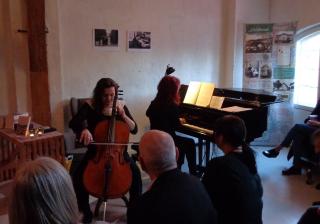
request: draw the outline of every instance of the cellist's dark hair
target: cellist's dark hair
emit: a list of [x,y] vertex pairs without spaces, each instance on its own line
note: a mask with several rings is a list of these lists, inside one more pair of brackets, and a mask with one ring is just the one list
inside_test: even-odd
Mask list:
[[93,100],[92,104],[94,109],[99,112],[101,112],[103,106],[103,102],[102,98],[103,98],[104,91],[106,88],[115,87],[116,90],[119,86],[113,79],[109,78],[101,78],[97,83],[93,91]]
[[214,134],[217,136],[222,136],[224,142],[236,148],[240,146],[242,146],[243,154],[243,158],[242,162],[247,166],[249,170],[252,174],[256,174],[257,172],[255,157],[253,150],[247,145],[246,140],[246,132],[247,132],[245,124],[243,120],[237,116],[231,115],[226,115],[216,120],[214,127]]

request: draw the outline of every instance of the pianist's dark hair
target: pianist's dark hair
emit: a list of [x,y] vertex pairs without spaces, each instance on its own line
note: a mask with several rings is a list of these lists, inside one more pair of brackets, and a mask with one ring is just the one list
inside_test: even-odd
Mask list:
[[103,104],[102,106],[103,100],[104,91],[106,88],[115,87],[116,89],[119,87],[118,85],[113,79],[109,78],[101,78],[97,83],[93,91],[93,108],[100,113],[103,108]]
[[247,132],[245,124],[243,120],[237,116],[231,115],[226,115],[216,120],[214,127],[214,131],[216,136],[222,135],[225,142],[229,144],[235,148],[242,146],[243,154],[242,160],[248,168],[249,170],[252,174],[256,174],[257,170],[254,152],[245,142],[246,138],[246,132]]
[[173,103],[175,104],[179,104],[180,102],[179,87],[180,89],[180,81],[177,77],[173,76],[164,76],[159,83],[157,88],[158,90],[158,92],[154,100],[154,102],[160,105],[164,105]]

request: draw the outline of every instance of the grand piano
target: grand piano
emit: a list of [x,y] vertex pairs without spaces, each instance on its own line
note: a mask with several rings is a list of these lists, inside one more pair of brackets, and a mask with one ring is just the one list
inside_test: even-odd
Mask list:
[[[271,104],[276,102],[276,96],[275,96],[268,92],[260,90],[245,89],[237,88],[215,88],[213,94],[215,96],[223,96],[224,100],[221,109],[216,109],[205,107],[201,107],[182,103],[180,106],[180,116],[185,122],[178,127],[177,131],[184,134],[198,138],[199,157],[198,155],[200,167],[202,164],[202,156],[203,146],[205,146],[206,158],[206,163],[208,162],[210,154],[210,143],[213,142],[213,127],[216,119],[225,115],[231,114],[236,115],[243,119],[246,125],[247,133],[246,142],[250,144],[254,139],[262,136],[263,132],[267,130],[268,112],[268,106]],[[181,85],[180,92],[181,102],[183,102],[185,96],[189,85]],[[236,112],[231,112],[224,109],[233,106],[237,106],[249,109],[247,110]]]

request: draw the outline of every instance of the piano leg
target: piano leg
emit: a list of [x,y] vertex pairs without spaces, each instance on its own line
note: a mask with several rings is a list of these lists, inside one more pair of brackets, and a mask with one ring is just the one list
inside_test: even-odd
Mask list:
[[204,153],[206,153],[206,157],[205,166],[207,166],[210,159],[210,150],[211,142],[207,140],[205,141],[206,145],[206,150],[205,148],[206,152]]
[[198,166],[201,167],[202,167],[203,159],[203,139],[199,138],[198,139]]

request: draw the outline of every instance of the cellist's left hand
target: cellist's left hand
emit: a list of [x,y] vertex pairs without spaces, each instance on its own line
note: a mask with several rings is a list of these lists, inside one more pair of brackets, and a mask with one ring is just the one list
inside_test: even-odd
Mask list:
[[118,115],[124,119],[125,117],[125,112],[123,106],[123,105],[118,104],[117,107],[117,111]]
[[124,108],[124,103],[120,102],[122,103],[117,103],[117,112],[120,117],[126,122],[129,127],[130,131],[134,129],[136,125],[134,121],[129,118],[126,114]]

